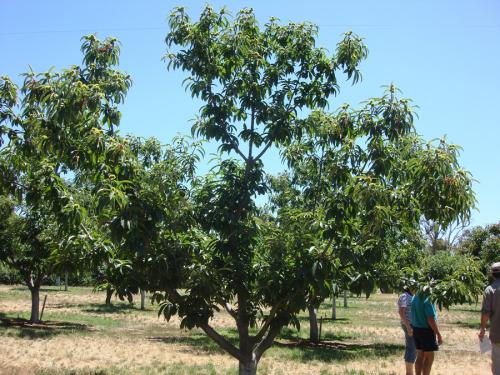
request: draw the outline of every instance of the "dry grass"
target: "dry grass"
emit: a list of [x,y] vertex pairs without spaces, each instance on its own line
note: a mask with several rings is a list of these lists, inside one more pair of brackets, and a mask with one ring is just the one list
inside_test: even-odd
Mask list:
[[[108,374],[235,374],[237,366],[236,361],[222,352],[199,331],[186,332],[179,329],[179,320],[167,322],[157,318],[156,308],[148,305],[146,312],[114,300],[114,309],[102,306],[104,295],[84,288],[73,288],[68,292],[49,290],[45,318],[52,321],[52,327],[40,328],[21,325],[0,326],[0,374],[33,374],[39,371],[54,373],[61,370],[73,370],[85,374],[97,373]],[[306,318],[302,319],[303,331],[286,330],[276,345],[266,353],[259,366],[259,373],[266,374],[401,374],[403,369],[402,352],[403,339],[395,308],[396,296],[376,294],[368,300],[361,298],[352,298],[348,309],[338,308],[338,321],[324,323],[323,335],[330,344],[322,348],[313,348],[297,345],[285,345],[307,336],[308,328]],[[433,375],[477,375],[490,373],[488,356],[479,354],[474,323],[479,318],[478,307],[464,306],[441,312],[439,321],[445,342],[436,357]],[[25,318],[30,308],[29,293],[21,287],[0,286],[0,316],[12,323],[16,317]],[[224,314],[215,316],[213,325],[227,335],[235,335],[228,328],[233,327],[231,318]],[[326,304],[320,315],[328,315],[331,307]]]

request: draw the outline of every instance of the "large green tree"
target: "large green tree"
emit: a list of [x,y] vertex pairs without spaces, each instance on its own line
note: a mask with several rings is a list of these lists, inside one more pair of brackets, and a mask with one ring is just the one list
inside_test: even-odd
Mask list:
[[[331,270],[325,274],[329,277],[319,288],[311,288],[308,292],[311,327],[315,328],[315,310],[328,293],[325,287],[344,282],[334,271],[339,268],[350,273],[351,282],[346,286],[356,292],[370,294],[376,283],[387,283],[389,269],[384,261],[389,259],[388,255],[414,247],[420,217],[429,217],[445,226],[458,219],[467,219],[474,204],[470,175],[458,165],[456,146],[444,142],[428,143],[416,134],[413,123],[414,115],[410,100],[398,97],[398,91],[392,84],[381,98],[370,98],[359,111],[343,104],[334,114],[315,110],[302,124],[302,131],[282,153],[290,168],[291,186],[296,191],[294,199],[282,199],[278,209],[285,209],[284,215],[277,214],[281,220],[289,220],[290,209],[311,217],[311,225],[303,227],[303,234],[313,240],[308,246],[321,246],[323,256],[331,262],[330,266],[323,261],[320,265]],[[317,329],[311,329],[311,339],[316,340]]]
[[[279,269],[287,274],[291,267],[284,267],[285,259],[299,267],[302,249],[289,249],[281,243],[275,222],[261,218],[255,203],[255,196],[267,192],[263,156],[272,147],[286,147],[301,129],[301,117],[305,109],[322,108],[327,105],[329,97],[338,93],[337,72],[344,72],[355,82],[359,80],[358,64],[365,58],[367,51],[360,38],[349,32],[338,45],[333,56],[315,45],[317,26],[308,23],[280,25],[275,18],[260,28],[251,9],[242,10],[233,18],[223,9],[217,12],[207,5],[197,22],[192,22],[183,8],[177,8],[170,17],[170,31],[166,39],[170,49],[166,57],[170,67],[188,72],[186,83],[189,90],[204,103],[192,130],[198,136],[218,142],[220,151],[238,157],[221,159],[214,171],[193,185],[196,221],[199,225],[201,239],[191,258],[183,260],[187,266],[179,277],[164,285],[167,301],[163,310],[167,317],[177,312],[181,316],[183,328],[200,327],[224,349],[240,362],[240,374],[255,374],[258,362],[283,326],[295,320],[295,314],[306,306],[295,297],[304,295],[303,291],[308,285],[307,278],[285,277],[283,282],[296,284],[294,288],[284,291],[282,287],[273,284],[285,276],[277,269],[270,269],[272,263],[279,262]],[[234,318],[239,338],[237,347],[217,332],[208,322],[220,305]],[[262,323],[256,331],[252,331],[260,318]]]
[[[455,146],[443,142],[427,145],[414,133],[412,108],[408,100],[397,98],[394,86],[383,97],[369,100],[363,109],[356,112],[345,106],[332,116],[318,110],[327,106],[329,97],[338,93],[336,71],[343,71],[354,83],[360,79],[358,65],[368,53],[360,38],[349,32],[339,44],[333,57],[314,44],[318,29],[312,24],[291,24],[283,26],[273,19],[261,28],[251,10],[245,9],[232,18],[223,9],[218,12],[207,6],[197,21],[193,23],[183,8],[177,8],[170,17],[170,31],[166,39],[170,49],[166,57],[171,68],[185,70],[189,75],[185,82],[192,94],[204,103],[192,129],[193,134],[218,143],[221,154],[228,153],[209,174],[193,183],[194,227],[198,237],[191,251],[180,258],[185,267],[158,287],[166,291],[161,309],[167,318],[176,313],[181,316],[183,328],[200,327],[225,350],[239,361],[241,374],[255,374],[259,359],[285,324],[299,324],[295,314],[322,299],[342,265],[354,268],[358,274],[356,281],[364,291],[374,284],[369,269],[388,250],[388,246],[406,226],[417,223],[421,215],[448,224],[459,216],[467,216],[474,202],[468,173],[459,168]],[[318,159],[318,149],[324,162],[316,163],[313,173],[303,172],[298,191],[307,195],[297,207],[287,201],[276,214],[256,207],[255,197],[268,191],[263,155],[273,146],[280,151],[298,177],[300,167],[311,171],[310,164]],[[210,326],[210,318],[222,307],[234,318],[238,333],[238,345],[234,345]],[[307,109],[317,110],[308,115]]]
[[[131,82],[129,76],[113,68],[118,62],[119,46],[116,40],[111,38],[101,42],[94,35],[83,38],[82,51],[84,55],[83,63],[58,72],[51,70],[38,74],[32,71],[25,74],[23,84],[20,89],[7,77],[0,78],[0,188],[3,196],[12,203],[10,218],[14,217],[22,222],[27,232],[20,237],[12,236],[8,233],[3,238],[12,240],[1,254],[2,259],[26,273],[26,280],[32,292],[32,310],[31,321],[38,321],[38,292],[41,281],[63,259],[66,263],[72,252],[78,249],[87,249],[91,252],[96,249],[98,231],[94,234],[86,225],[86,210],[77,197],[75,184],[66,182],[65,178],[72,175],[76,180],[91,177],[94,182],[96,197],[105,204],[120,205],[125,200],[124,184],[133,169],[133,159],[126,155],[126,142],[122,139],[114,137],[115,127],[119,124],[120,116],[117,106],[122,102]],[[19,245],[15,238],[25,238]]]

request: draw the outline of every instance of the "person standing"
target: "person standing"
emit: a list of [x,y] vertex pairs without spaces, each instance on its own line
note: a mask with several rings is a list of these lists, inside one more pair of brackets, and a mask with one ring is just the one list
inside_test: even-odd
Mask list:
[[442,344],[443,340],[437,324],[437,314],[435,306],[429,299],[429,297],[418,293],[412,297],[411,314],[411,323],[413,330],[413,335],[417,352],[417,357],[415,363],[415,369],[416,375],[429,375],[434,361],[434,352],[438,350],[438,345]]
[[478,336],[481,341],[484,339],[486,326],[489,320],[490,324],[489,338],[490,338],[492,345],[492,373],[495,375],[500,375],[500,262],[492,263],[491,270],[493,281],[485,290],[482,303],[480,329]]
[[405,349],[404,358],[406,370],[406,375],[413,375],[413,369],[416,358],[416,350],[415,343],[413,337],[413,329],[411,326],[411,306],[413,294],[408,289],[398,298],[398,310],[400,318],[402,328],[404,332],[405,338]]

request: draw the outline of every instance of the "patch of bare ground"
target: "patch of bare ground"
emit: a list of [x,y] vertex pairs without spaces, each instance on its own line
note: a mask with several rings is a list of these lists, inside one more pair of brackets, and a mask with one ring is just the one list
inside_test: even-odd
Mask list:
[[[210,363],[220,370],[236,366],[236,361],[227,355],[219,354],[209,354],[192,347],[175,341],[171,343],[160,340],[122,336],[113,338],[100,336],[88,337],[57,336],[47,340],[32,340],[28,342],[20,342],[19,338],[3,337],[0,344],[0,374],[6,368],[17,369],[32,374],[38,369],[48,368],[87,369],[100,369],[112,366],[129,370],[150,365],[154,363],[161,365],[181,362],[189,365]],[[304,374],[318,374],[324,369],[333,374],[351,370],[362,370],[368,373],[400,374],[402,359],[395,356],[365,360],[359,360],[340,363],[323,363],[317,360],[306,363],[288,361],[273,357],[263,359],[260,366],[266,369],[266,373],[273,374],[285,373],[293,375]],[[488,374],[489,366],[485,357],[479,357],[477,353],[453,350],[444,349],[437,355],[433,375],[455,375]],[[331,350],[346,350],[346,344],[339,344],[336,346],[332,345]]]

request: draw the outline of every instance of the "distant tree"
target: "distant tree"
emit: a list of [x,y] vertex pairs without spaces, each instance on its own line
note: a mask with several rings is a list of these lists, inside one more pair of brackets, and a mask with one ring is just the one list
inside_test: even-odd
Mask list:
[[476,303],[484,288],[485,278],[480,269],[480,264],[477,259],[469,256],[454,255],[444,252],[440,252],[436,254],[426,257],[420,270],[415,270],[412,276],[404,280],[404,285],[426,295],[441,308],[448,308],[453,304]]
[[450,224],[446,227],[444,227],[437,222],[423,218],[422,217],[421,224],[428,245],[428,249],[431,254],[435,255],[439,251],[453,251],[453,249],[457,244],[460,237],[467,226],[468,225],[458,221]]
[[57,259],[54,254],[64,242],[60,226],[47,206],[27,207],[15,204],[6,197],[1,197],[2,224],[0,228],[0,260],[18,272],[31,293],[32,304],[30,322],[39,322],[39,291],[42,284],[54,273],[59,269]]
[[389,249],[373,267],[374,271],[374,275],[377,284],[382,292],[392,292],[399,291],[402,286],[402,281],[406,275],[414,273],[422,269],[423,264],[427,255],[425,251],[425,241],[419,227],[408,228],[406,232],[398,237],[395,237]]
[[[99,288],[107,290],[107,304],[113,292],[121,299],[127,298],[131,303],[133,294],[143,291],[153,291],[162,290],[164,283],[177,273],[172,270],[165,275],[165,271],[172,267],[170,261],[175,262],[175,252],[183,253],[188,251],[193,237],[189,232],[193,224],[193,208],[190,199],[189,189],[195,172],[195,165],[203,154],[199,144],[195,142],[189,143],[185,138],[177,137],[168,145],[163,145],[155,138],[144,138],[128,136],[126,140],[130,154],[136,161],[136,167],[128,182],[126,204],[109,211],[107,225],[108,237],[112,242],[112,257],[108,257],[102,264],[97,265],[101,271],[101,281]],[[175,267],[181,267],[181,262]]]
[[459,254],[467,255],[479,258],[481,263],[481,269],[486,276],[489,272],[489,268],[493,262],[500,262],[500,223],[483,226],[479,226],[466,230],[462,235],[459,240],[457,247]]

